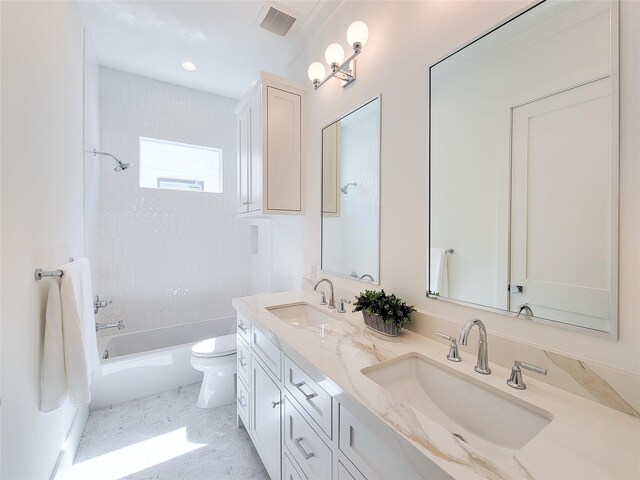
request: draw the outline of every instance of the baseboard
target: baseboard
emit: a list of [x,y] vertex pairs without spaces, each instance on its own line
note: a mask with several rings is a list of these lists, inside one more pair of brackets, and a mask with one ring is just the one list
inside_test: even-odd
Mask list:
[[50,477],[50,480],[63,480],[71,468],[80,443],[81,438],[86,424],[89,413],[89,407],[83,407],[78,409],[75,415],[59,454],[58,458]]

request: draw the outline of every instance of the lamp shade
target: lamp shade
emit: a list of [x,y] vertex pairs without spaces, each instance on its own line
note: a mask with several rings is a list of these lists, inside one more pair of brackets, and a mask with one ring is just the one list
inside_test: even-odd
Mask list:
[[367,25],[361,21],[354,21],[349,27],[347,31],[347,39],[350,45],[354,45],[355,43],[359,43],[363,46],[365,45],[368,39],[369,34]]
[[328,46],[325,52],[325,58],[328,64],[334,64],[332,63],[342,64],[344,57],[344,49],[340,44],[334,43]]
[[309,66],[308,71],[308,76],[311,81],[321,80],[325,77],[326,73],[325,66],[320,62],[314,62]]

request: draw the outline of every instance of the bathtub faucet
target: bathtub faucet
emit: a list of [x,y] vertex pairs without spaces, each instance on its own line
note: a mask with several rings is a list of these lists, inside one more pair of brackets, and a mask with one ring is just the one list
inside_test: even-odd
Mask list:
[[97,323],[96,321],[96,332],[105,329],[114,328],[118,328],[116,329],[121,330],[125,328],[125,326],[122,320],[121,320],[117,322],[107,323]]

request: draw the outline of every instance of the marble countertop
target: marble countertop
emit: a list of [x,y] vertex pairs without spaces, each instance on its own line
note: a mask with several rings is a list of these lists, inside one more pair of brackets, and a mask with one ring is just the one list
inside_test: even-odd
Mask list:
[[[233,299],[234,308],[260,326],[269,330],[283,348],[301,357],[376,416],[451,476],[458,479],[482,478],[509,479],[516,478],[539,479],[640,479],[640,420],[631,416],[536,380],[534,376],[523,372],[528,389],[519,392],[505,384],[511,370],[492,363],[492,375],[479,375],[474,370],[476,359],[466,354],[460,364],[446,361],[448,346],[406,330],[399,337],[391,338],[376,334],[364,326],[360,313],[338,313],[317,305],[318,297],[313,292],[296,291],[237,298]],[[500,448],[490,451],[478,451],[414,408],[396,399],[385,389],[362,373],[362,369],[412,352],[416,352],[447,368],[451,368],[505,395],[528,403],[551,414],[553,420],[529,442],[517,451]],[[265,307],[301,303],[302,301],[316,306],[338,320],[321,327],[295,328],[269,312]],[[489,359],[491,363],[491,348],[489,344]]]

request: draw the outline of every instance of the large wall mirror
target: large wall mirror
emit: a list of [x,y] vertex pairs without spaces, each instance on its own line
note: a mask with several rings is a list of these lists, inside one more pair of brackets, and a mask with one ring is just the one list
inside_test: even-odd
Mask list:
[[545,1],[534,6],[430,67],[430,205],[429,296],[512,312],[527,319],[534,319],[616,335],[617,319],[618,165],[617,3],[602,1]]
[[380,146],[380,98],[378,97],[322,129],[322,230],[321,267],[323,271],[346,276],[372,283],[378,284],[379,280]]

